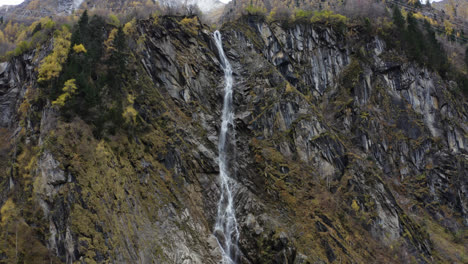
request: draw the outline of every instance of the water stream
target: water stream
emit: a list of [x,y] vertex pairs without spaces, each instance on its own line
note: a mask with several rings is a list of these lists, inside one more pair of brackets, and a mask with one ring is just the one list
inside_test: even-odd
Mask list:
[[215,30],[214,37],[221,61],[221,65],[223,69],[225,85],[224,90],[224,98],[222,114],[222,120],[218,146],[219,156],[219,170],[220,190],[221,192],[218,204],[218,209],[214,232],[222,252],[222,264],[235,264],[238,256],[237,242],[239,237],[239,233],[235,211],[232,189],[235,183],[230,177],[229,172],[229,168],[228,150],[230,135],[234,135],[233,126],[234,113],[233,110],[233,83],[232,68],[223,50],[221,33]]

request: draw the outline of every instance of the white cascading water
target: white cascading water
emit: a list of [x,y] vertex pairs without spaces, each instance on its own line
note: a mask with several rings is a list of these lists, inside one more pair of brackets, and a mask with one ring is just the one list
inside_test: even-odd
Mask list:
[[239,233],[235,211],[232,190],[232,186],[236,183],[229,176],[229,167],[228,152],[227,148],[229,143],[228,140],[229,134],[234,135],[232,130],[230,134],[228,130],[233,128],[234,113],[233,110],[233,83],[232,68],[223,50],[221,34],[219,31],[214,31],[214,37],[221,61],[221,65],[223,69],[225,82],[221,129],[219,137],[218,149],[219,153],[219,167],[220,189],[221,193],[218,205],[218,210],[214,232],[222,252],[222,264],[235,264],[238,256],[237,242],[239,237]]

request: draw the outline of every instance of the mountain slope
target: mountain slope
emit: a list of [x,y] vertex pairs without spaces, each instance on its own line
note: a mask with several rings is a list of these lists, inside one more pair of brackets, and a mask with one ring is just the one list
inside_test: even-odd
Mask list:
[[436,2],[432,3],[432,6],[437,9],[443,11],[450,16],[457,17],[466,21],[468,20],[468,4],[466,1],[458,0],[443,0],[445,1]]
[[81,9],[87,9],[91,11],[96,10],[107,10],[119,14],[123,14],[130,13],[136,9],[137,10],[144,8],[150,9],[154,9],[156,5],[163,6],[197,5],[203,12],[208,13],[213,10],[220,9],[224,7],[223,3],[217,0],[192,0],[188,1],[182,0],[161,0],[155,1],[151,0],[119,1],[112,0],[108,1],[92,0],[88,1],[80,0],[25,0],[24,2],[16,6],[4,6],[0,7],[0,16],[4,17],[5,20],[12,19],[21,20],[51,16],[63,16],[71,14],[75,11]]
[[[466,262],[467,189],[468,161],[468,107],[455,82],[443,78],[436,72],[418,64],[393,48],[392,44],[360,27],[339,28],[331,24],[301,22],[285,25],[278,22],[268,23],[255,15],[224,24],[221,30],[225,52],[233,67],[234,81],[235,140],[229,146],[234,181],[234,197],[240,230],[240,263],[435,263]],[[86,51],[71,49],[57,76],[47,81],[38,81],[42,60],[67,39],[66,28],[54,41],[0,64],[0,131],[1,235],[0,259],[4,262],[92,263],[97,262],[154,263],[219,263],[220,254],[213,230],[220,190],[218,182],[218,141],[223,90],[223,72],[212,34],[196,17],[163,16],[132,22],[122,32],[96,18],[82,18],[69,37],[70,45],[83,44]],[[76,91],[64,90],[65,82],[75,79]],[[56,102],[64,92],[69,92],[64,106]]]

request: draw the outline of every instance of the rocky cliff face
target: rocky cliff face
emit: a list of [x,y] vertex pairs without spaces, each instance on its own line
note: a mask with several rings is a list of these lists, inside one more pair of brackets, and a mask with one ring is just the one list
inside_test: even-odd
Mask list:
[[[234,71],[235,142],[231,144],[232,174],[237,183],[234,194],[240,230],[241,263],[405,263],[466,262],[466,236],[463,232],[467,225],[468,119],[466,102],[455,94],[456,84],[423,67],[407,61],[401,54],[396,54],[380,39],[355,29],[339,32],[330,27],[307,24],[282,25],[265,23],[255,17],[245,17],[238,21],[226,24],[222,27],[223,44]],[[135,106],[141,124],[138,129],[122,131],[98,140],[92,133],[92,127],[77,117],[66,123],[48,102],[32,100],[41,90],[36,83],[35,71],[40,57],[28,54],[0,65],[1,152],[2,216],[1,226],[3,239],[0,255],[2,261],[90,263],[96,262],[157,263],[218,263],[221,256],[213,231],[219,194],[217,156],[217,146],[222,105],[223,73],[212,34],[207,27],[198,23],[189,29],[175,17],[164,17],[156,25],[151,21],[139,21],[136,32],[143,40],[135,51],[136,62],[128,67],[130,84],[134,86]]]

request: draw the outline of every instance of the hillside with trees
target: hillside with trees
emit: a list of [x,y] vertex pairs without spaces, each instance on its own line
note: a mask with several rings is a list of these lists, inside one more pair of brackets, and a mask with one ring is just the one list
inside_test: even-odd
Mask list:
[[291,264],[358,263],[468,263],[468,46],[463,23],[457,17],[416,1],[392,1],[236,0],[207,14],[194,5],[141,1],[87,1],[75,6],[66,0],[26,1],[0,20],[0,263],[132,263],[253,264],[260,263]]

